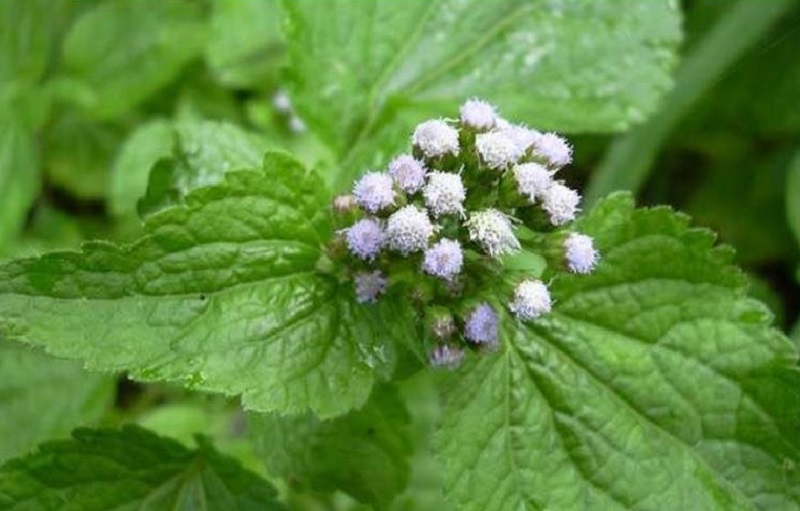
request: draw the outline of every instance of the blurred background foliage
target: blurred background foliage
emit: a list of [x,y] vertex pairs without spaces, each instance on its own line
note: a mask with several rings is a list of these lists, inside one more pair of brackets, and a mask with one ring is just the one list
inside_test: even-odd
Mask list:
[[[219,170],[256,165],[267,148],[286,149],[311,165],[331,158],[323,144],[313,138],[291,106],[281,81],[287,63],[279,7],[274,0],[176,0],[143,4],[141,0],[1,0],[0,9],[0,258],[34,255],[45,250],[77,248],[84,239],[127,240],[139,232],[139,215],[181,199],[181,190],[213,181]],[[661,101],[659,111],[621,135],[571,134],[577,160],[570,179],[584,190],[589,204],[614,189],[633,189],[642,205],[668,204],[693,216],[695,224],[715,229],[721,241],[732,245],[752,282],[752,293],[772,307],[778,326],[800,342],[800,115],[800,4],[786,0],[685,0],[684,5],[684,39],[674,87]],[[65,434],[76,424],[113,424],[130,419],[185,441],[197,430],[215,437],[220,446],[261,471],[244,442],[244,417],[235,404],[218,397],[197,396],[168,386],[132,384],[123,377],[89,374],[71,362],[57,361],[4,341],[0,345],[0,415],[15,418],[0,422],[0,461],[25,451],[42,439]],[[413,408],[419,436],[424,439],[435,415],[435,400],[428,387],[415,380],[405,387],[403,398],[431,405]],[[424,452],[416,455],[412,486],[434,501],[437,475]],[[398,508],[414,499],[398,498]]]

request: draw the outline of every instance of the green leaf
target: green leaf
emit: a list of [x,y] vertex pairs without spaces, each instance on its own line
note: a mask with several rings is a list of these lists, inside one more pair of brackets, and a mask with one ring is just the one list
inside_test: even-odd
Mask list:
[[357,304],[350,282],[342,283],[315,270],[322,248],[331,236],[327,192],[318,178],[289,157],[270,152],[262,170],[229,172],[221,184],[197,189],[186,195],[184,205],[168,208],[148,217],[144,227],[146,234],[134,244],[119,246],[104,242],[85,243],[82,252],[57,252],[0,265],[0,336],[40,346],[58,356],[83,360],[89,369],[126,370],[138,379],[179,381],[189,387],[230,394],[241,394],[245,408],[286,413],[311,411],[323,417],[338,414],[364,403],[376,378],[387,378],[393,370],[395,356],[393,339],[411,330],[405,309],[387,301],[377,308]]
[[636,211],[629,196],[619,194],[601,203],[575,227],[594,236],[604,258],[594,275],[562,277],[551,284],[556,306],[553,313],[527,326],[504,317],[503,348],[496,354],[471,358],[450,382],[437,446],[448,467],[448,495],[466,510],[523,509],[800,509],[800,444],[796,422],[800,407],[800,374],[797,369],[797,352],[782,334],[769,326],[770,317],[764,306],[746,296],[744,276],[729,264],[731,251],[713,247],[713,237],[708,231],[688,228],[688,218],[663,208]]
[[0,423],[0,462],[27,452],[42,441],[66,435],[76,426],[87,425],[99,419],[112,403],[115,385],[114,378],[104,375],[89,373],[72,361],[58,360],[16,344],[2,341],[0,347],[0,413],[3,419]]
[[44,75],[49,63],[51,51],[57,34],[57,25],[66,10],[67,5],[64,1],[44,0],[3,0],[0,4],[0,60],[0,80],[5,88],[10,81],[17,81],[30,85],[39,81]]
[[643,125],[616,139],[609,149],[599,168],[594,174],[586,195],[586,204],[592,204],[614,191],[627,190],[636,192],[643,186],[664,143],[679,123],[695,104],[715,86],[723,75],[749,50],[754,47],[762,37],[793,5],[793,0],[778,0],[766,3],[755,0],[739,0],[725,14],[712,29],[708,31],[681,63],[677,73],[675,87],[663,101],[659,110]]
[[3,195],[0,205],[0,246],[4,246],[14,239],[23,226],[28,212],[40,190],[40,166],[38,149],[36,145],[34,135],[27,122],[5,103],[0,104],[4,113],[0,117],[0,189]]
[[[588,2],[576,0],[550,2],[413,0],[401,2],[350,2],[342,0],[321,6],[316,2],[283,2],[289,21],[287,28],[292,98],[302,118],[344,159],[377,136],[376,132],[404,110],[413,110],[415,120],[454,109],[469,96],[480,96],[497,103],[505,114],[538,127],[566,131],[616,131],[644,118],[671,83],[667,72],[674,62],[673,52],[680,37],[678,7],[671,1]],[[405,124],[403,139],[409,135],[412,124]],[[414,122],[406,116],[399,115],[403,122]]]
[[86,107],[94,115],[103,118],[120,116],[174,79],[186,64],[202,53],[206,37],[202,10],[198,4],[180,0],[150,3],[139,0],[111,0],[100,3],[80,17],[67,36],[63,49],[63,64],[70,77],[81,82],[90,88],[91,96]]
[[786,201],[787,217],[789,226],[794,235],[797,245],[800,246],[800,151],[794,157],[790,163],[787,176],[786,191]]
[[268,85],[270,78],[275,78],[276,71],[282,63],[284,52],[284,43],[280,33],[279,23],[281,18],[276,0],[218,0],[214,2],[210,25],[210,35],[206,52],[206,56],[210,69],[219,82],[229,87],[261,89]]
[[145,215],[174,204],[180,204],[185,196],[193,189],[221,182],[224,178],[226,172],[239,169],[259,167],[265,148],[259,139],[234,125],[225,123],[188,121],[175,124],[174,130],[174,143],[171,160],[161,162],[151,170],[145,195],[137,206],[140,214]]
[[405,405],[393,387],[377,387],[363,408],[329,421],[322,421],[311,415],[289,417],[250,414],[250,423],[260,454],[264,456],[269,473],[282,477],[296,485],[318,492],[331,492],[339,489],[364,502],[373,504],[383,510],[406,485],[409,473],[409,458],[412,452],[410,418]]
[[50,442],[42,445],[36,453],[9,462],[0,469],[0,507],[9,511],[60,509],[79,509],[83,511],[101,511],[115,509],[240,511],[251,510],[278,510],[284,507],[276,501],[276,491],[269,483],[213,449],[208,441],[198,437],[198,448],[190,450],[173,441],[132,425],[119,430],[77,429],[70,440]]
[[171,156],[174,143],[174,135],[171,124],[164,120],[153,120],[140,126],[132,132],[119,150],[112,168],[109,201],[111,211],[117,216],[126,216],[136,211],[136,203],[145,194],[150,168],[161,158]]

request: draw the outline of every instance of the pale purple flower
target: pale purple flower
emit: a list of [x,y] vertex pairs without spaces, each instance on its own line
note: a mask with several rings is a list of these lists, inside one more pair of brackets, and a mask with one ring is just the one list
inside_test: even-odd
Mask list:
[[577,233],[572,233],[564,240],[565,258],[565,262],[569,271],[580,274],[587,274],[593,271],[599,259],[599,253],[594,247],[593,239],[589,236]]
[[470,239],[480,245],[482,249],[492,257],[497,257],[520,249],[520,245],[513,232],[510,220],[505,214],[495,209],[487,209],[471,214],[465,225],[468,229]]
[[487,102],[479,99],[469,99],[460,108],[460,118],[463,124],[479,130],[486,130],[490,129],[494,126],[497,119],[497,112],[495,107]]
[[387,280],[383,274],[379,271],[374,271],[370,272],[364,272],[358,273],[355,277],[356,300],[360,303],[373,303],[377,301],[378,297],[384,293],[386,288]]
[[451,280],[461,271],[463,264],[463,255],[461,247],[458,241],[447,239],[442,239],[426,250],[424,256],[422,267],[425,272],[431,275],[442,278],[446,280]]
[[542,165],[535,163],[525,163],[514,166],[513,170],[513,175],[516,182],[519,193],[527,198],[532,203],[542,198],[553,184],[552,172]]
[[542,206],[544,210],[548,213],[551,223],[556,226],[559,226],[574,220],[577,212],[581,197],[576,191],[560,183],[554,183],[546,192],[543,197]]
[[354,186],[353,194],[358,205],[368,213],[375,213],[393,204],[395,197],[392,178],[387,174],[379,172],[369,172],[360,178]]
[[416,147],[428,158],[434,158],[444,156],[448,154],[457,155],[459,152],[459,138],[458,131],[454,128],[450,126],[443,120],[438,119],[423,122],[417,126],[412,136],[412,143]]
[[463,203],[466,197],[466,191],[461,178],[458,174],[447,172],[434,171],[428,174],[427,183],[423,191],[426,207],[430,210],[434,217],[438,217],[446,214],[458,214],[460,217],[464,215]]
[[460,365],[464,358],[464,351],[460,347],[445,344],[437,347],[430,353],[429,360],[431,365],[436,368],[455,369]]
[[509,308],[516,317],[522,320],[530,320],[538,318],[542,315],[550,312],[552,308],[552,300],[547,286],[542,282],[538,280],[525,280],[516,287],[513,300],[509,305]]
[[405,255],[426,249],[435,229],[426,212],[413,205],[407,205],[394,213],[389,217],[385,231],[386,241],[390,248]]
[[370,261],[374,260],[383,246],[385,238],[384,233],[378,221],[371,218],[365,218],[360,220],[346,230],[346,240],[351,253],[363,260]]
[[502,170],[517,162],[523,153],[519,148],[515,142],[504,133],[499,131],[477,134],[476,137],[476,148],[483,162],[490,168],[496,170]]
[[505,135],[514,142],[520,154],[523,154],[530,149],[541,134],[537,131],[522,125],[512,124],[504,120],[498,120],[497,125],[497,130]]
[[464,335],[466,339],[472,342],[480,344],[494,344],[498,342],[499,320],[498,315],[492,307],[486,303],[480,303],[469,315],[465,323]]
[[553,133],[545,133],[539,135],[534,142],[534,152],[545,160],[547,164],[557,169],[567,165],[572,162],[572,149],[568,142],[563,138]]
[[393,177],[398,186],[408,194],[414,194],[423,186],[426,174],[426,170],[423,163],[417,160],[410,155],[400,155],[391,162],[388,167],[389,174]]

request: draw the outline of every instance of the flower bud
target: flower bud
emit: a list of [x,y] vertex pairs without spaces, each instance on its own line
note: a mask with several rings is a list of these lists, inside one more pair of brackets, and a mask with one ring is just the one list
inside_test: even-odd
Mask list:
[[353,195],[340,195],[335,197],[332,204],[334,212],[338,214],[345,215],[354,212],[357,206],[357,204]]
[[424,164],[414,158],[410,155],[400,155],[389,164],[388,171],[399,187],[408,194],[414,194],[424,185],[426,170]]
[[435,368],[454,369],[458,367],[462,362],[465,356],[463,349],[453,345],[444,344],[433,349],[429,357],[430,364]]
[[447,280],[451,280],[459,274],[463,265],[463,255],[461,247],[458,241],[447,239],[442,239],[425,251],[422,267],[423,271],[431,275]]
[[524,126],[512,124],[504,120],[499,120],[497,123],[498,130],[511,140],[516,146],[521,155],[529,150],[534,144],[534,143],[541,134],[537,131]]
[[493,345],[498,342],[499,330],[499,319],[497,314],[493,308],[488,304],[484,302],[473,309],[468,316],[465,322],[464,333],[464,337],[468,340],[474,343],[486,345]]
[[516,287],[513,300],[509,305],[509,309],[518,319],[525,320],[530,320],[538,318],[542,315],[550,312],[552,307],[552,300],[547,286],[539,280],[525,280]]
[[532,204],[542,199],[553,184],[552,172],[543,166],[536,163],[526,163],[515,165],[512,170],[513,176],[516,183],[518,192],[525,197]]
[[431,307],[426,316],[426,324],[431,336],[439,341],[446,341],[452,337],[456,330],[456,325],[453,317],[449,310],[443,307]]
[[464,125],[477,130],[488,130],[494,127],[495,123],[498,118],[496,108],[492,105],[485,101],[477,99],[469,99],[460,108],[460,117],[461,121]]
[[533,144],[533,150],[534,154],[544,160],[547,165],[553,168],[558,169],[571,163],[572,161],[572,149],[568,142],[563,138],[553,133],[547,133],[538,135]]
[[513,232],[511,224],[506,215],[495,209],[487,209],[471,214],[465,225],[468,229],[470,240],[476,242],[490,257],[497,257],[520,249],[520,245]]
[[476,135],[476,148],[483,163],[493,170],[502,170],[517,162],[522,155],[522,152],[514,142],[505,134],[501,132],[495,131],[493,132],[483,133]]
[[386,288],[387,280],[383,274],[379,271],[373,271],[371,272],[362,272],[355,275],[355,282],[356,298],[359,303],[375,303],[380,295],[384,293]]
[[395,199],[395,193],[392,178],[388,174],[377,172],[369,172],[360,178],[354,186],[353,195],[357,204],[366,212],[373,214],[393,204]]
[[447,214],[456,214],[463,217],[464,213],[463,203],[466,198],[466,191],[459,174],[435,171],[428,174],[428,181],[423,191],[426,206],[435,218]]
[[562,225],[575,219],[576,214],[579,209],[580,195],[575,191],[560,183],[554,183],[545,193],[542,199],[542,206],[549,216],[551,223],[556,226]]
[[352,254],[365,261],[373,261],[380,251],[383,246],[385,237],[382,229],[377,220],[370,218],[365,218],[360,220],[346,230],[346,238],[349,250]]
[[588,274],[592,272],[599,260],[599,253],[594,247],[593,239],[589,236],[577,233],[570,233],[563,242],[564,254],[564,262],[567,268],[571,272],[581,274]]
[[457,130],[449,125],[443,120],[429,120],[418,125],[413,133],[412,140],[413,145],[421,151],[427,158],[436,158],[444,156],[448,154],[458,155],[459,151],[459,135]]
[[434,227],[424,211],[413,205],[407,205],[394,213],[389,217],[385,231],[386,239],[389,248],[406,255],[426,249],[429,241],[434,232]]

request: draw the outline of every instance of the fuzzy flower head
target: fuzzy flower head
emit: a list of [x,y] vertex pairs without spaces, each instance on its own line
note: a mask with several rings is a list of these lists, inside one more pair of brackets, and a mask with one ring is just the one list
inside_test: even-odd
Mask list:
[[377,172],[369,172],[360,178],[354,185],[353,192],[356,202],[363,210],[369,213],[375,213],[393,204],[395,197],[392,178],[388,174]]
[[424,185],[426,170],[423,163],[408,155],[400,155],[393,160],[389,165],[388,170],[391,176],[402,190],[409,194],[414,194]]
[[594,248],[593,239],[589,236],[577,233],[572,233],[564,240],[565,260],[566,266],[570,272],[581,274],[587,274],[593,271],[599,259],[599,252]]
[[423,191],[426,207],[430,210],[434,217],[450,214],[464,215],[463,203],[466,197],[466,191],[461,178],[458,174],[447,172],[434,171],[428,174],[428,181]]
[[379,271],[373,271],[371,272],[364,272],[358,273],[355,277],[356,300],[360,303],[375,303],[380,295],[384,293],[386,288],[387,280],[383,274]]
[[412,140],[413,145],[421,150],[424,155],[429,158],[437,158],[448,154],[457,155],[459,152],[459,135],[457,130],[449,125],[443,120],[429,120],[418,125],[413,133]]
[[498,117],[497,112],[495,107],[487,102],[479,99],[469,99],[460,108],[460,119],[463,124],[472,128],[480,130],[487,130],[493,128]]
[[513,232],[510,220],[501,212],[495,209],[487,209],[472,214],[465,224],[468,229],[470,239],[480,245],[482,249],[492,257],[497,257],[520,249],[520,245]]
[[394,213],[389,217],[385,231],[388,247],[405,255],[422,250],[428,247],[428,242],[435,230],[426,212],[412,205],[407,205]]
[[553,133],[545,133],[539,135],[534,142],[534,152],[545,160],[548,165],[557,169],[570,164],[572,160],[572,149],[568,142],[563,138]]
[[479,344],[484,344],[489,345],[496,344],[498,340],[499,324],[499,319],[497,314],[493,308],[486,303],[482,303],[472,310],[467,319],[465,324],[464,335],[467,340]]
[[500,131],[477,134],[476,138],[476,148],[483,162],[490,168],[496,170],[502,170],[517,162],[523,153],[515,142],[504,133]]
[[463,265],[463,255],[461,247],[458,241],[447,239],[442,239],[425,251],[422,267],[425,272],[431,275],[447,280],[451,280],[460,273]]
[[580,195],[574,190],[560,183],[555,183],[544,193],[542,206],[549,216],[551,223],[556,226],[563,225],[575,219],[576,214],[579,209]]
[[539,280],[525,280],[516,287],[513,300],[509,305],[509,309],[518,319],[525,320],[532,320],[550,312],[552,308],[552,300],[547,286]]
[[460,365],[464,357],[464,351],[459,347],[445,344],[437,347],[432,351],[429,357],[430,364],[435,368],[454,369]]
[[535,163],[525,163],[514,166],[513,171],[513,175],[516,182],[519,193],[527,198],[532,203],[542,198],[553,184],[552,172],[542,165]]
[[348,247],[351,253],[363,260],[370,261],[374,260],[383,246],[384,242],[384,234],[379,223],[375,219],[369,218],[365,218],[360,220],[346,230],[346,239]]
[[497,122],[498,131],[502,133],[512,140],[517,147],[518,151],[523,154],[534,145],[535,141],[542,135],[537,131],[521,125],[512,124],[502,119]]

